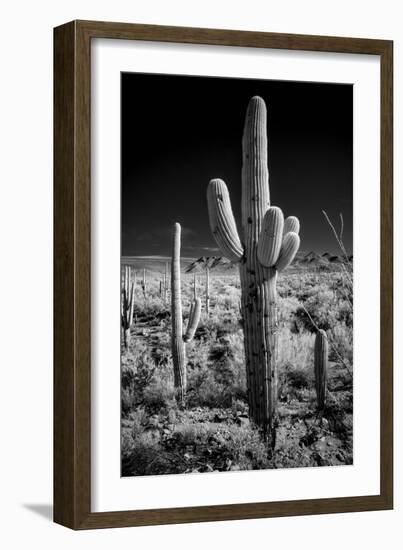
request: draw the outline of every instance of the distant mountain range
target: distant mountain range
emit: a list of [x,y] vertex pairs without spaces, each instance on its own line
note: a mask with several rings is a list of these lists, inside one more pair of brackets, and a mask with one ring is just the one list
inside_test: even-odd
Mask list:
[[198,272],[204,270],[208,267],[209,269],[220,268],[224,270],[232,269],[233,265],[231,261],[224,257],[214,256],[206,257],[208,256],[203,256],[190,263],[186,269],[186,272],[189,273]]
[[[293,264],[302,266],[321,267],[321,266],[326,267],[326,266],[331,267],[332,264],[340,264],[346,262],[346,258],[341,255],[331,255],[330,253],[326,252],[321,255],[313,251],[306,253],[302,252],[298,252]],[[351,262],[353,261],[353,255],[348,256],[348,261]]]
[[[331,269],[346,261],[345,257],[340,255],[332,255],[327,252],[323,253],[322,255],[313,251],[307,252],[299,251],[290,267],[299,268],[327,268]],[[235,267],[234,264],[224,257],[209,257],[203,256],[188,264],[185,271],[189,273],[204,271],[207,265],[211,270],[218,271],[230,271]],[[354,260],[352,255],[347,258],[351,262]]]

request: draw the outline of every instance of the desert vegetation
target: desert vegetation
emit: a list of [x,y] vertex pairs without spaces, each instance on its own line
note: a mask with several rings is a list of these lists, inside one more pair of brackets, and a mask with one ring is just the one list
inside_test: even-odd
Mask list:
[[[277,285],[279,318],[277,363],[278,371],[278,420],[275,448],[270,451],[258,427],[249,417],[243,334],[243,321],[240,310],[241,288],[239,276],[234,268],[212,270],[210,274],[210,314],[206,314],[204,300],[205,287],[200,283],[198,292],[201,303],[200,320],[192,341],[186,344],[187,389],[185,407],[178,402],[175,395],[174,368],[171,344],[172,330],[170,290],[166,301],[159,288],[165,272],[165,261],[135,259],[132,273],[147,260],[148,288],[145,297],[139,279],[134,293],[133,321],[130,341],[126,349],[122,338],[121,381],[122,385],[122,476],[141,475],[348,464],[352,463],[353,364],[352,359],[352,297],[339,264],[330,264],[326,270],[317,268],[316,263],[303,264],[303,257],[297,265],[279,276]],[[315,342],[317,331],[315,325],[326,332],[329,345],[325,404],[318,402],[315,372]],[[183,317],[187,323],[194,298],[194,276],[185,274],[187,263],[181,265]]]

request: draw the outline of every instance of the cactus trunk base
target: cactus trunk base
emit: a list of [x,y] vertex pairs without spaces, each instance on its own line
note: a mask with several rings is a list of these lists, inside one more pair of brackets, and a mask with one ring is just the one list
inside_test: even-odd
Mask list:
[[248,292],[242,294],[242,311],[244,330],[244,343],[247,378],[249,410],[249,414],[254,423],[261,428],[265,439],[273,449],[275,444],[275,434],[277,422],[277,371],[276,360],[277,338],[277,306],[276,285],[277,271],[273,268],[265,268],[257,262],[253,267],[245,263],[239,267],[243,288],[248,288]]

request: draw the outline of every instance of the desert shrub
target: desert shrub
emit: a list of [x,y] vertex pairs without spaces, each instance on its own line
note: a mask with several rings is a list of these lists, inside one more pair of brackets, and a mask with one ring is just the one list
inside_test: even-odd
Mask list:
[[248,413],[248,406],[246,402],[246,400],[238,399],[233,399],[231,409],[233,414],[237,414],[237,413],[245,415],[249,414]]
[[[327,331],[331,324],[336,324],[337,316],[337,308],[334,307],[334,295],[332,291],[326,288],[319,287],[316,293],[306,300],[305,306],[316,323],[321,328]],[[305,328],[309,329],[309,325]]]
[[225,283],[215,290],[214,303],[215,307],[220,308],[220,312],[224,313],[227,311],[231,311],[235,313],[238,311],[239,316],[239,304],[241,297],[241,293],[240,288],[237,288],[227,283]]
[[351,326],[348,326],[344,323],[339,323],[338,325],[334,326],[330,332],[329,337],[330,343],[329,356],[330,360],[340,363],[340,357],[350,368],[353,364],[353,331]]
[[203,311],[195,336],[195,340],[197,338],[202,341],[209,342],[216,340],[218,327],[220,324],[218,319],[206,318]]
[[233,399],[246,399],[247,386],[246,379],[246,373],[242,334],[238,332],[227,337],[225,342],[228,352],[223,358],[223,360],[218,362],[215,369],[215,377],[216,381],[221,383],[225,386],[228,387]]
[[235,466],[241,470],[249,470],[266,468],[270,467],[270,463],[268,459],[266,446],[262,440],[258,431],[249,426],[236,428],[232,427],[229,431],[229,436],[223,438],[222,445],[229,456],[230,460],[232,460]]
[[238,329],[236,334],[229,334],[210,344],[205,342],[190,347],[189,354],[188,383],[188,403],[194,406],[201,405],[211,407],[230,407],[233,399],[246,398],[246,377],[244,363],[244,356],[241,331]]
[[132,411],[129,417],[130,419],[131,435],[132,439],[136,439],[143,433],[148,422],[148,416],[143,406],[138,408]]
[[143,404],[149,412],[154,412],[164,408],[170,408],[175,407],[174,391],[173,382],[174,381],[154,376],[143,392]]
[[134,317],[140,320],[146,318],[149,326],[157,326],[169,321],[170,316],[170,312],[163,300],[159,296],[154,298],[149,297],[145,300],[136,301],[134,307]]
[[188,373],[188,381],[187,404],[191,407],[201,406],[214,407],[229,407],[231,404],[231,395],[228,389],[221,384],[216,382],[213,371],[207,365],[202,368],[194,369]]
[[209,351],[210,347],[210,343],[206,340],[198,340],[194,339],[186,345],[186,354],[188,370],[189,371],[199,368],[203,368],[207,365],[208,361]]
[[286,298],[291,296],[296,297],[303,287],[304,282],[302,276],[296,275],[291,275],[286,272],[278,277],[277,283],[277,287],[278,295],[282,298]]
[[[311,286],[309,279],[304,279],[304,294],[298,297],[303,303],[304,307],[307,309],[313,320],[319,327],[327,330],[338,323],[343,321],[348,326],[352,326],[352,290],[350,286],[344,284],[343,275],[339,273],[322,274],[317,283]],[[305,327],[309,330],[315,330],[302,306],[296,313],[297,317],[303,321]]]
[[240,324],[240,319],[239,314],[236,310],[231,310],[224,312],[215,310],[208,318],[202,315],[196,335],[197,337],[211,342],[228,335],[239,330]]
[[133,449],[134,442],[132,434],[127,430],[122,430],[121,437],[121,453],[122,459],[126,458],[126,459],[130,456]]
[[338,319],[339,323],[344,323],[347,327],[352,327],[353,321],[353,313],[352,306],[351,302],[345,299],[342,299],[338,301]]
[[216,382],[213,375],[207,375],[198,387],[193,398],[193,402],[196,404],[213,408],[216,407],[227,408],[231,406],[232,402],[232,395],[228,388],[222,384]]
[[177,444],[184,447],[202,442],[208,440],[209,426],[207,423],[197,424],[190,422],[185,419],[180,423],[176,425],[172,434],[172,439],[176,440]]
[[301,307],[299,300],[294,296],[290,296],[283,298],[280,297],[278,306],[279,316],[279,321],[280,325],[292,326],[296,319],[296,315],[297,310]]
[[170,339],[170,335],[166,334],[168,340],[169,337],[169,342],[164,340],[164,338],[160,338],[157,345],[151,348],[150,353],[152,358],[155,363],[157,369],[165,367],[171,362],[172,356]]
[[301,333],[295,334],[287,327],[282,327],[279,332],[278,366],[279,370],[278,393],[280,400],[288,400],[301,397],[300,392],[306,389],[313,387],[313,350],[315,335],[303,329]]
[[136,399],[132,391],[129,387],[126,387],[121,389],[121,405],[122,415],[123,417],[127,417],[130,412],[136,405]]
[[140,407],[130,412],[128,427],[122,428],[121,443],[121,448],[122,466],[131,460],[134,450],[138,444],[139,440],[143,437],[148,421],[148,417],[143,407]]
[[309,372],[305,369],[300,368],[296,368],[288,371],[287,376],[289,385],[296,389],[301,389],[308,388],[312,383],[312,377]]
[[279,372],[278,383],[278,395],[280,402],[287,402],[289,403],[294,400],[301,402],[302,401],[306,401],[310,402],[314,400],[314,381],[313,364],[311,368],[302,368],[299,366],[288,365]]
[[159,440],[152,431],[146,431],[134,440],[129,448],[126,447],[126,452],[122,456],[122,476],[138,476],[156,474],[161,474],[174,473],[175,470],[161,447]]
[[282,327],[278,333],[278,365],[280,370],[288,366],[304,369],[309,368],[312,363],[314,339],[315,335],[305,330],[301,333],[295,334],[287,327]]
[[144,391],[153,377],[155,368],[155,363],[150,355],[150,350],[147,349],[145,345],[138,343],[137,355],[133,352],[129,352],[122,357],[121,376],[122,400],[122,411],[124,415],[127,415],[133,407],[142,402],[144,397]]
[[176,426],[170,444],[177,450],[181,448],[191,449],[196,461],[200,463],[200,455],[209,466],[211,470],[248,470],[268,467],[267,449],[259,434],[258,430],[249,424],[240,427],[234,424],[224,424],[210,423],[194,424],[187,422]]

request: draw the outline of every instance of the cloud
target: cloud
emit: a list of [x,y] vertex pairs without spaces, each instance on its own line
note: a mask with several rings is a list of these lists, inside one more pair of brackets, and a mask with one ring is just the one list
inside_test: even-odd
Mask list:
[[188,245],[183,247],[188,250],[194,250],[210,252],[218,252],[221,250],[217,247],[199,246],[192,245]]
[[181,233],[182,239],[186,239],[190,237],[192,237],[196,235],[195,231],[190,228],[185,226],[181,226]]
[[[145,253],[149,250],[151,254],[166,253],[171,249],[172,237],[172,225],[165,224],[151,229],[147,231],[136,231],[134,227],[122,234],[124,245],[124,250],[131,254],[136,254]],[[219,255],[219,248],[212,246],[208,246],[208,242],[196,231],[188,226],[181,226],[181,245],[182,251],[188,254],[201,255]]]

